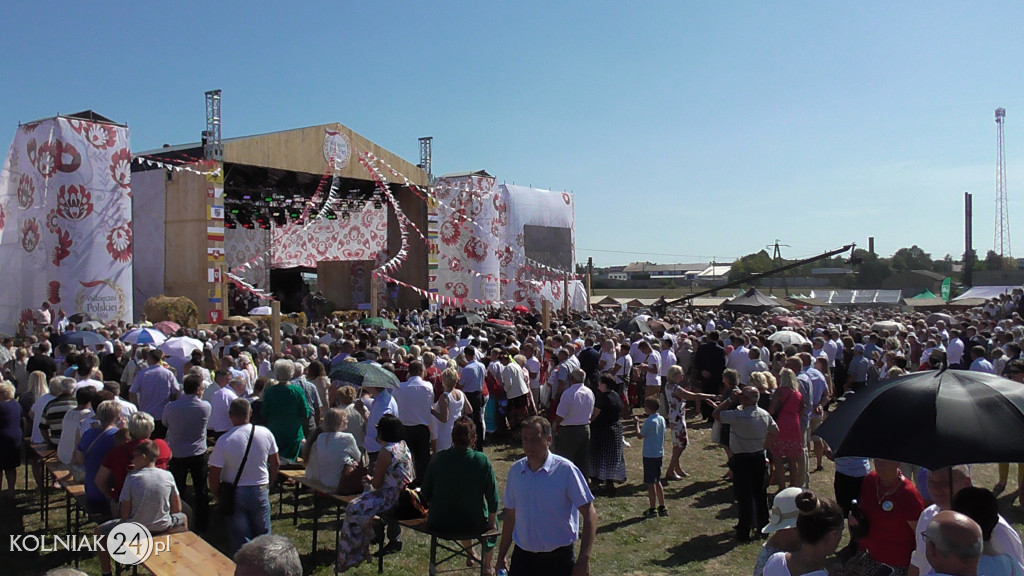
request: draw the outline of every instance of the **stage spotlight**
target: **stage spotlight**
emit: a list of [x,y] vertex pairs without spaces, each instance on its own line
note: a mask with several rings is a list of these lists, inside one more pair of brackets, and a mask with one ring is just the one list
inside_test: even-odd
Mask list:
[[230,214],[237,215],[240,213],[240,209],[239,205],[235,204],[234,204],[230,206],[229,211]]
[[254,229],[254,224],[249,214],[245,214],[243,215],[239,215],[238,221],[244,229]]
[[336,214],[332,209],[328,209],[325,215],[326,219],[330,220],[334,220],[338,219]]
[[274,213],[273,218],[274,216],[274,222],[277,227],[283,227],[287,225],[287,219],[285,215],[279,211]]
[[237,224],[235,220],[230,213],[225,215],[225,227],[228,229],[237,229]]
[[349,220],[350,218],[350,213],[346,210],[344,211],[342,211],[341,216],[343,220]]
[[373,204],[374,208],[378,210],[382,209],[383,208],[383,204],[380,199],[375,198]]
[[301,210],[297,207],[291,207],[288,214],[292,220],[298,220],[301,216]]
[[254,217],[256,224],[262,229],[270,229],[270,221],[268,217],[265,213],[261,212],[257,212]]

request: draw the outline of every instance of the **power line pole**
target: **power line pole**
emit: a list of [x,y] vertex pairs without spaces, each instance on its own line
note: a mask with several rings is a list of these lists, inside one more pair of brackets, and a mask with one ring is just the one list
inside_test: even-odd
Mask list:
[[[792,247],[788,245],[780,244],[778,238],[773,245],[767,245],[766,248],[774,248],[772,263],[773,261],[773,267],[777,268],[781,266],[782,260],[780,247]],[[769,296],[773,296],[774,282],[774,276],[769,276]],[[785,295],[788,296],[788,283],[785,276],[783,274],[782,279]]]

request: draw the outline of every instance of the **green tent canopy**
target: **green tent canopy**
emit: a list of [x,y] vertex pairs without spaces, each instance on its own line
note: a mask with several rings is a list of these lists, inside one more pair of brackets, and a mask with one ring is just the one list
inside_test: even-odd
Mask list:
[[928,298],[932,299],[939,298],[936,295],[927,289],[909,299],[921,299]]

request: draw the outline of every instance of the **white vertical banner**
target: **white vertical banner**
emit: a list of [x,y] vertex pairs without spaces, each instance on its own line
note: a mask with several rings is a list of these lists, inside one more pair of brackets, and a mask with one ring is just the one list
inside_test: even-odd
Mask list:
[[59,117],[19,126],[0,174],[0,276],[6,283],[5,297],[0,300],[0,333],[8,334],[32,329],[32,312],[46,302],[69,315],[84,313],[104,323],[132,319],[132,281],[131,158],[128,129],[124,126]]

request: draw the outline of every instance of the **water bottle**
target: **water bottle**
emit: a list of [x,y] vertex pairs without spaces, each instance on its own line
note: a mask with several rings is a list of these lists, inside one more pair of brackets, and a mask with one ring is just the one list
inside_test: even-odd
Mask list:
[[862,538],[866,536],[868,531],[868,522],[861,509],[858,500],[855,499],[851,501],[851,509],[850,514],[858,523],[856,527],[850,527],[851,536],[855,538]]
[[501,568],[503,569],[499,569],[496,573],[496,576],[508,576],[508,572],[505,568]]

